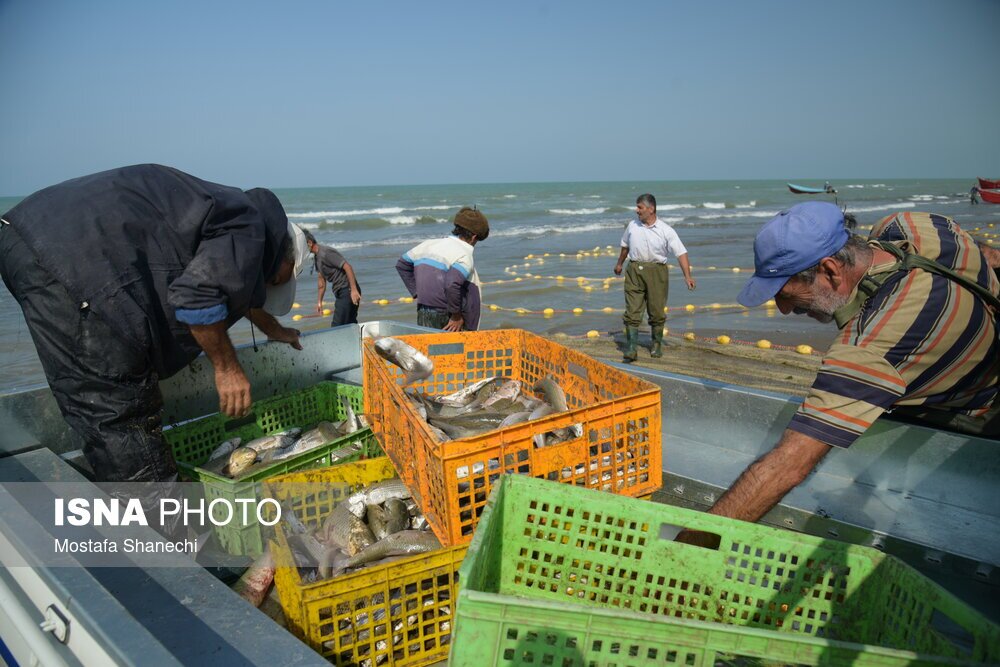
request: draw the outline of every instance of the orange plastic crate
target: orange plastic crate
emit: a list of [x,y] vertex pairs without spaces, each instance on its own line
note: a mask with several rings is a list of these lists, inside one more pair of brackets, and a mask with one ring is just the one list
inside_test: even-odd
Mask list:
[[[570,411],[472,437],[438,443],[403,392],[401,369],[377,356],[370,338],[363,345],[365,411],[383,448],[420,505],[436,535],[445,546],[469,542],[493,485],[502,473],[521,474],[634,497],[649,495],[660,487],[662,479],[660,389],[653,384],[599,362],[583,354],[523,330],[495,330],[478,332],[440,333],[398,337],[430,357],[436,366],[433,376],[410,386],[429,395],[451,393],[476,380],[498,375],[521,381],[528,393],[537,381],[551,374],[564,390]],[[532,436],[579,423],[583,425],[583,436],[551,447],[535,448]]]

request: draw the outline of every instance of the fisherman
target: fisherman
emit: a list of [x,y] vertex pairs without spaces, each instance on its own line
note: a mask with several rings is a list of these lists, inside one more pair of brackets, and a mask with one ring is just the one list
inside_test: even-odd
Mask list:
[[969,192],[970,200],[970,204],[975,205],[979,203],[978,201],[979,189],[977,185],[973,185]]
[[277,197],[267,189],[243,190],[208,182],[165,166],[147,164],[120,168],[70,180],[34,193],[2,216],[0,231],[0,274],[22,309],[49,384],[66,421],[84,439],[84,454],[97,481],[175,481],[177,466],[162,437],[160,380],[176,374],[203,350],[214,367],[220,412],[233,417],[247,415],[251,405],[251,387],[226,330],[244,315],[271,339],[301,349],[298,330],[284,327],[274,317],[288,312],[294,299],[295,280],[307,251],[302,231],[290,224]]
[[624,287],[626,309],[623,318],[625,327],[626,345],[623,358],[624,362],[634,362],[637,358],[638,328],[642,322],[643,308],[647,311],[651,332],[652,344],[650,356],[656,358],[662,357],[662,344],[668,288],[668,255],[672,254],[676,256],[689,290],[695,290],[696,284],[692,276],[686,249],[676,232],[656,216],[656,202],[653,194],[641,194],[636,201],[637,218],[628,224],[621,240],[621,252],[614,270],[615,275],[622,275],[624,259],[629,258]]
[[[1000,292],[1000,284],[973,239],[951,220],[940,215],[911,212],[889,215],[874,226],[867,241],[846,231],[841,210],[829,203],[805,202],[780,213],[760,230],[754,243],[756,271],[737,298],[741,304],[753,308],[773,298],[782,313],[805,314],[823,323],[835,321],[842,332],[825,355],[815,382],[775,447],[747,468],[710,511],[715,514],[756,522],[807,476],[833,447],[848,448],[885,411],[921,423],[994,437],[1000,433],[1000,404],[997,400],[1000,358],[996,327],[998,312],[985,302]],[[985,297],[954,279],[926,268],[901,269],[894,249],[928,258],[981,287]],[[705,534],[687,533],[681,540],[707,544]]]
[[478,329],[481,305],[480,281],[473,262],[473,251],[477,243],[486,239],[489,234],[489,224],[484,214],[474,207],[462,207],[454,217],[454,228],[450,236],[421,243],[402,255],[396,265],[396,269],[410,294],[417,300],[417,323],[421,326],[452,332]]
[[331,247],[318,244],[312,233],[307,230],[303,230],[309,250],[314,256],[314,264],[318,277],[317,313],[322,313],[326,288],[328,282],[335,299],[335,303],[331,327],[339,326],[358,322],[357,315],[362,296],[353,268],[339,252]]

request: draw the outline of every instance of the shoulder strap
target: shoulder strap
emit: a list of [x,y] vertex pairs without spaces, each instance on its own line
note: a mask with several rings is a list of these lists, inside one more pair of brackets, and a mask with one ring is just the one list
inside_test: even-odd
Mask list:
[[1000,299],[981,285],[931,259],[904,250],[893,244],[876,241],[871,244],[894,256],[898,261],[888,270],[875,276],[865,275],[858,287],[858,292],[853,300],[836,311],[833,318],[841,329],[858,313],[868,299],[875,294],[888,279],[898,271],[909,271],[917,268],[940,275],[957,283],[981,298],[985,304],[993,309],[995,317],[1000,317]]

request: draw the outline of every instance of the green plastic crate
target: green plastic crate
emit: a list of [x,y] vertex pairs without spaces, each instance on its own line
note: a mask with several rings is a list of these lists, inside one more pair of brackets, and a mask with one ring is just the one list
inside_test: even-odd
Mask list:
[[[682,665],[833,664],[870,665],[964,664],[1000,661],[1000,628],[902,562],[877,550],[528,477],[508,475],[494,488],[460,571],[461,582],[450,665]],[[677,525],[721,535],[720,548],[714,550],[673,542]]]
[[[171,448],[182,476],[202,483],[207,502],[219,497],[234,502],[238,499],[249,499],[255,502],[262,498],[261,482],[277,475],[331,465],[330,452],[357,442],[362,445],[360,453],[341,462],[382,455],[381,448],[369,427],[312,450],[259,468],[252,473],[237,480],[196,467],[205,462],[211,452],[225,440],[238,436],[245,442],[294,427],[310,428],[323,420],[335,422],[346,418],[339,398],[345,395],[358,415],[363,410],[363,391],[361,387],[331,382],[321,382],[310,388],[255,402],[250,416],[234,421],[218,413],[164,429],[164,438]],[[245,525],[235,520],[230,525],[213,528],[226,553],[255,557],[261,553],[267,538],[255,519]]]

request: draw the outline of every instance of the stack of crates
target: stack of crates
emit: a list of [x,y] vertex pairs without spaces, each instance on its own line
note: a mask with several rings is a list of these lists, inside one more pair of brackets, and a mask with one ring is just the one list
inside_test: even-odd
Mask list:
[[[451,666],[600,664],[657,665],[851,664],[856,665],[972,664],[1000,662],[1000,628],[904,563],[875,549],[851,545],[693,511],[509,475],[496,486],[459,573],[462,578]],[[705,548],[673,540],[679,528],[716,535],[719,547]]]
[[[276,566],[275,581],[289,630],[323,656],[337,665],[364,665],[389,667],[433,664],[447,658],[458,591],[458,568],[466,552],[467,546],[450,547],[316,582],[306,581],[297,567],[286,524],[283,520],[276,527],[276,542],[271,544]],[[281,503],[283,512],[293,511],[311,531],[319,528],[335,506],[361,488],[397,476],[389,459],[382,457],[332,467],[288,474],[266,481],[267,494]]]
[[[363,340],[365,414],[370,418],[381,445],[422,508],[438,538],[446,545],[468,544],[494,484],[502,474],[518,474],[635,497],[646,496],[659,489],[662,479],[660,387],[522,329],[485,331],[402,336],[398,339],[428,356],[435,363],[433,375],[405,390],[437,395],[450,393],[478,380],[495,376],[522,382],[522,392],[530,393],[534,384],[550,375],[565,392],[569,411],[469,437],[439,443],[404,392],[401,369],[377,355],[372,339]],[[540,449],[534,445],[534,435],[582,424],[582,436]]]
[[[253,413],[247,418],[232,420],[220,414],[214,414],[164,429],[163,436],[172,451],[182,477],[202,483],[206,501],[221,498],[235,506],[237,500],[249,500],[255,503],[261,498],[261,482],[272,477],[294,471],[328,466],[339,461],[331,461],[331,453],[351,445],[358,445],[359,452],[339,460],[347,461],[370,456],[381,456],[381,450],[369,427],[340,438],[312,450],[266,465],[256,466],[253,472],[236,479],[200,468],[207,460],[211,452],[223,442],[239,436],[244,444],[256,438],[298,427],[305,429],[323,421],[338,422],[346,417],[340,397],[346,397],[356,414],[361,414],[363,404],[361,387],[333,382],[321,382],[309,388],[280,395],[253,403]],[[252,520],[245,524],[235,520],[214,530],[225,552],[234,555],[257,557],[262,551],[266,540],[255,513],[251,513]]]

